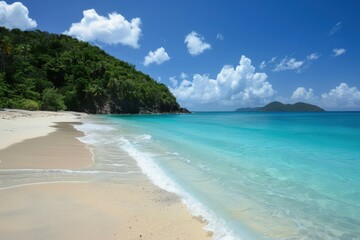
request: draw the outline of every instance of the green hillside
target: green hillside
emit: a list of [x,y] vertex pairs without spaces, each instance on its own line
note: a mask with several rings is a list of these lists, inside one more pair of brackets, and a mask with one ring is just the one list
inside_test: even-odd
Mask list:
[[261,108],[257,111],[264,112],[324,112],[324,109],[321,108],[315,105],[300,102],[293,104],[284,104],[280,102],[274,101],[276,102],[272,102]]
[[135,69],[135,66],[112,57],[99,48],[65,35],[59,35],[38,31],[21,31],[17,29],[10,30],[0,27],[0,45],[1,49],[0,70],[0,108],[16,108],[38,110],[68,110],[95,113],[149,113],[180,112],[185,110],[181,109],[175,98],[165,85],[158,83],[147,75]]

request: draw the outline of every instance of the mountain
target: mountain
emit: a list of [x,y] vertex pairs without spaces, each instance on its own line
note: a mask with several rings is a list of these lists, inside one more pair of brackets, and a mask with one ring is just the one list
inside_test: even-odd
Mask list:
[[319,107],[314,105],[301,102],[300,102],[293,104],[284,104],[280,102],[274,101],[276,102],[272,102],[263,107],[258,110],[261,112],[324,112],[325,110]]
[[65,35],[51,34],[37,30],[33,31],[21,31],[17,29],[9,30],[0,26],[0,46],[1,50],[0,67],[0,108],[11,108],[53,110],[64,110],[79,111],[91,113],[151,113],[188,112],[181,108],[173,95],[165,85],[157,82],[147,75],[135,69],[135,66],[111,56],[99,48]]
[[325,110],[315,105],[300,102],[293,104],[284,104],[280,102],[274,101],[262,107],[250,108],[240,108],[235,111],[246,112],[324,112]]

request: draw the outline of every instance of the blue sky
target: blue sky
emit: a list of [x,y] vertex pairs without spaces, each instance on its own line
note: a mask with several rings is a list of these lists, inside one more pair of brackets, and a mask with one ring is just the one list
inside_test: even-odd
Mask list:
[[276,1],[263,0],[247,1],[231,0],[217,1],[213,0],[187,1],[106,0],[102,1],[90,0],[36,1],[24,0],[19,4],[12,4],[16,1],[0,2],[0,24],[9,28],[38,29],[54,33],[65,33],[99,46],[110,54],[135,65],[140,70],[168,86],[182,105],[192,110],[231,110],[244,106],[260,106],[274,100],[289,102],[303,101],[320,105],[329,110],[360,110],[360,1],[294,1],[290,0]]

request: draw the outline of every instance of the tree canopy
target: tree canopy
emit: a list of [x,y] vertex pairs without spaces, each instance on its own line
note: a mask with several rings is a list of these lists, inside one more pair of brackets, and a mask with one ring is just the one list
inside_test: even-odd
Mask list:
[[1,51],[0,68],[0,108],[20,108],[24,109],[63,110],[82,111],[92,113],[130,113],[153,112],[177,112],[182,111],[176,99],[165,85],[157,82],[147,75],[135,69],[135,66],[112,57],[99,48],[65,35],[51,34],[37,30],[33,31],[21,31],[17,29],[9,30],[0,26],[0,47]]

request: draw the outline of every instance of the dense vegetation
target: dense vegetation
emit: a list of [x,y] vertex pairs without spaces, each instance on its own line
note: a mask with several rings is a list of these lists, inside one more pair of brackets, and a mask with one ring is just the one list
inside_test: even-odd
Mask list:
[[136,70],[134,66],[109,55],[97,47],[64,35],[59,35],[38,31],[21,31],[17,29],[11,30],[0,27],[0,46],[1,50],[0,69],[0,108],[18,108],[35,110],[39,109],[48,110],[64,110],[83,111],[93,113],[119,113],[174,112],[184,111],[179,106],[175,98],[164,84],[160,84],[141,72]]
[[242,112],[324,112],[324,109],[321,108],[315,105],[313,105],[306,103],[300,102],[293,104],[284,104],[280,102],[274,101],[262,107],[248,108],[240,108],[235,111]]

